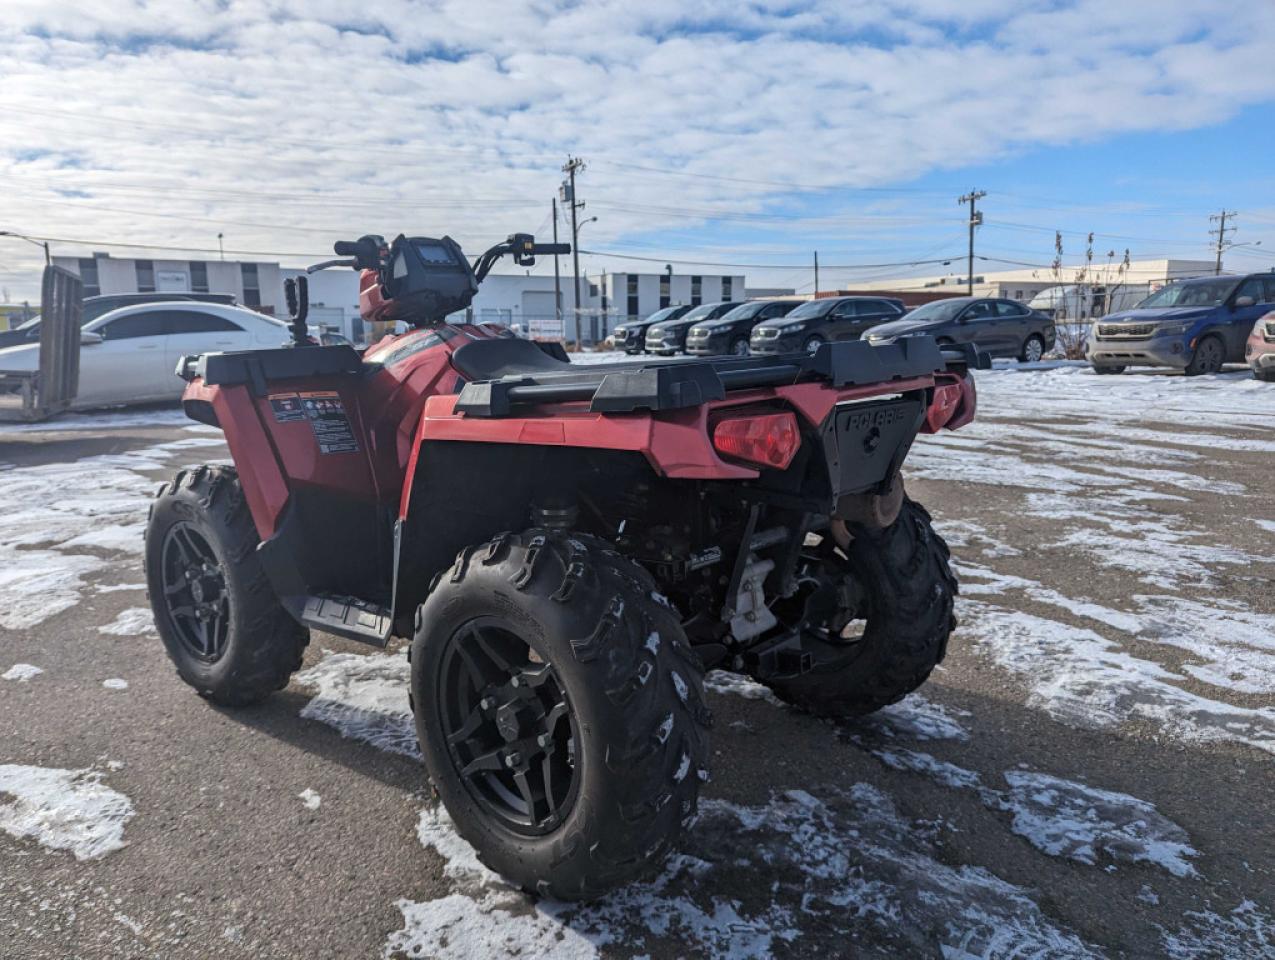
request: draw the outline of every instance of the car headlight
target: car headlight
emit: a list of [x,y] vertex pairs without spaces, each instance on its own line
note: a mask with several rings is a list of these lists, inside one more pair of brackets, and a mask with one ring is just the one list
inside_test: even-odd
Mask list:
[[778,329],[781,335],[796,333],[802,330],[804,325],[800,323],[796,323],[792,324],[788,324]]
[[698,337],[707,333],[706,328],[696,327],[692,327],[688,332],[688,336],[693,336]]
[[1193,321],[1177,321],[1175,322],[1166,322],[1156,324],[1155,331],[1155,335],[1184,335],[1193,325]]
[[613,329],[613,335],[619,336],[623,336],[627,333],[627,329],[622,326],[618,326]]

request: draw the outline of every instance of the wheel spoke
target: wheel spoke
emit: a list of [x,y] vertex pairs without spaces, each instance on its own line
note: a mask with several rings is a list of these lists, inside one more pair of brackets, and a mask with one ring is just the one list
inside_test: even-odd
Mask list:
[[509,659],[497,649],[481,628],[475,627],[471,629],[470,634],[485,657],[499,670],[506,675],[512,674],[516,671]]
[[475,757],[460,771],[462,776],[469,777],[481,771],[498,771],[504,768],[501,756],[501,748],[496,748]]
[[189,585],[183,578],[177,582],[169,584],[167,582],[164,587],[164,594],[171,596],[180,593],[188,589]]
[[190,539],[188,531],[184,528],[178,527],[173,530],[173,542],[177,548],[182,560],[187,567],[194,566],[200,559],[199,553]]
[[179,617],[189,619],[195,619],[195,611],[192,605],[186,604],[173,607],[170,607],[170,614],[175,618]]
[[460,727],[446,737],[448,745],[455,745],[469,739],[481,726],[485,718],[484,713],[479,705],[475,704]]
[[569,713],[569,707],[564,699],[553,706],[546,715],[544,722],[545,730],[551,737],[558,722]]
[[553,776],[552,771],[555,755],[551,752],[547,752],[544,756],[541,763],[541,772],[545,801],[550,814],[555,810],[556,806],[552,789]]
[[528,687],[533,688],[539,688],[552,678],[552,669],[549,664],[545,664],[535,669],[525,669],[520,672],[521,681]]
[[537,801],[529,781],[527,771],[519,770],[514,773],[514,780],[520,794],[527,806],[527,813],[533,825],[538,824],[542,819],[537,812]]

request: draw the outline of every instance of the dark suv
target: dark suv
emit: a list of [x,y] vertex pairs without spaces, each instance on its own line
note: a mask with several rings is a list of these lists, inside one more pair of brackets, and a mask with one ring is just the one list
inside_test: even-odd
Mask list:
[[804,302],[784,317],[763,321],[753,328],[749,346],[753,353],[770,354],[803,350],[812,351],[824,342],[859,339],[868,329],[901,316],[905,309],[901,301],[895,299],[854,296],[816,299]]
[[784,317],[803,302],[798,300],[758,300],[744,303],[715,319],[698,322],[688,330],[686,341],[686,353],[693,355],[704,356],[728,354],[740,356],[748,355],[750,333],[757,324],[766,320]]
[[654,324],[648,328],[645,343],[646,352],[664,355],[672,355],[684,349],[688,330],[698,322],[713,320],[722,316],[741,304],[733,301],[700,304],[681,316]]
[[677,305],[660,309],[644,318],[626,321],[613,329],[612,334],[617,349],[621,349],[630,354],[639,354],[643,352],[646,334],[651,325],[664,321],[676,319],[691,310],[691,305]]
[[993,356],[1013,357],[1030,362],[1038,361],[1055,343],[1055,327],[1052,319],[1012,300],[989,298],[956,297],[931,302],[917,307],[900,320],[883,325],[871,331],[865,339],[874,344],[893,342],[897,338],[916,335],[930,335],[941,343],[970,343]]

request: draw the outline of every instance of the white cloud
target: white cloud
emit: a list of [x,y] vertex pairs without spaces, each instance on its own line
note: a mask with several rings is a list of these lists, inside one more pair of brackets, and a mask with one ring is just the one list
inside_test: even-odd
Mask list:
[[[793,192],[779,187],[635,172],[623,163],[787,184],[872,187],[900,183],[933,170],[983,162],[1022,148],[1092,139],[1126,131],[1199,126],[1275,95],[1265,58],[1275,33],[1275,11],[1264,6],[1230,19],[1202,0],[1151,3],[886,0],[851,5],[813,0],[796,3],[554,2],[392,1],[371,5],[335,0],[173,0],[154,2],[9,0],[0,11],[0,36],[10,65],[0,106],[0,187],[6,195],[3,229],[85,239],[123,239],[210,248],[220,228],[230,249],[322,253],[334,238],[368,232],[447,231],[472,247],[542,223],[568,150],[593,161],[580,187],[598,221],[589,245],[603,246],[643,232],[696,226],[676,209],[773,213]],[[887,219],[854,226],[857,238],[893,240],[918,217],[960,219],[949,197],[921,211],[916,197],[849,210]],[[11,241],[0,247],[0,281],[31,294],[39,251]],[[774,221],[772,248],[845,233],[845,224]],[[825,217],[847,216],[845,197],[806,206]]]

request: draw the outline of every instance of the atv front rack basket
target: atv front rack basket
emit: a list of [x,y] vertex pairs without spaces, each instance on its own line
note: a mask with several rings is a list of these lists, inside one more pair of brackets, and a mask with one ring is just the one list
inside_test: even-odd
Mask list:
[[453,353],[453,364],[470,375],[454,408],[472,418],[510,416],[516,406],[588,401],[591,413],[622,413],[681,409],[724,398],[726,391],[824,380],[837,388],[901,381],[945,371],[990,368],[990,357],[968,345],[940,347],[932,337],[917,336],[878,346],[862,341],[827,342],[812,353],[761,356],[626,362],[611,364],[569,364],[549,358],[530,341],[509,339],[474,341]]

